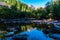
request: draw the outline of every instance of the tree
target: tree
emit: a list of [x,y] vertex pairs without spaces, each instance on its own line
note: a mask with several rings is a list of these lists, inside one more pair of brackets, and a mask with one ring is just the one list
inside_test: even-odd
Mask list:
[[42,8],[37,9],[34,14],[36,18],[41,19],[47,18],[46,17],[46,9],[41,7]]
[[21,6],[22,10],[21,8],[21,11],[26,11],[28,6],[26,4],[22,3]]
[[18,11],[20,11],[21,7],[21,3],[20,0],[18,0],[16,6]]
[[54,15],[56,19],[59,19],[60,17],[60,1],[59,0],[55,2],[54,3],[53,10],[54,8],[53,12],[54,10]]

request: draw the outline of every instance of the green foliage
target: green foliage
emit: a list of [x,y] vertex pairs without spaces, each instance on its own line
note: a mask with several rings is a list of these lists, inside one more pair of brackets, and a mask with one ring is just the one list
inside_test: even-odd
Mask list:
[[33,17],[31,18],[42,19],[50,18],[59,19],[60,17],[60,1],[56,1],[50,2],[47,3],[45,8],[40,8],[36,10],[32,9],[32,7],[28,7],[26,4],[20,2],[20,0],[13,0],[15,1],[11,0],[4,0],[5,3],[7,3],[8,7],[4,6],[6,7],[2,6],[0,6],[0,14],[1,16],[0,17],[3,18],[22,18],[20,17],[25,18],[29,18]]
[[21,5],[19,0],[18,0],[16,6],[18,11],[20,11],[20,5]]
[[[60,1],[58,0],[56,1],[52,1],[54,2],[48,3],[51,5],[47,5],[46,9],[48,14],[48,16],[50,16],[50,18],[59,19],[60,17]],[[50,14],[51,14],[52,15],[50,15]]]
[[5,0],[0,0],[0,2],[3,2]]

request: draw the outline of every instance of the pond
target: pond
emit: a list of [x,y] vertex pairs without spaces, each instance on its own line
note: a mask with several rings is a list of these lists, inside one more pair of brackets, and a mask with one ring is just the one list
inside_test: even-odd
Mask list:
[[45,36],[45,35],[42,31],[35,29],[31,29],[30,31],[28,30],[24,32],[22,32],[18,34],[15,34],[17,35],[10,37],[8,37],[4,40],[13,40],[13,38],[19,39],[24,38],[24,40],[25,40],[26,37],[26,40],[51,40],[49,38]]
[[[4,38],[0,38],[0,40],[4,39],[5,40],[55,40],[55,38],[58,40],[60,40],[60,32],[59,34],[60,31],[59,26],[57,29],[59,29],[59,30],[56,30],[56,27],[58,26],[51,26],[53,25],[51,24],[36,24],[32,23],[34,24],[24,24],[18,27],[20,28],[18,29],[22,30],[17,33],[15,33],[15,31],[8,32],[8,33],[4,35],[6,37]],[[58,33],[56,32],[58,31]],[[37,28],[37,29],[36,30],[36,28]],[[51,36],[50,37],[50,35],[51,35]]]

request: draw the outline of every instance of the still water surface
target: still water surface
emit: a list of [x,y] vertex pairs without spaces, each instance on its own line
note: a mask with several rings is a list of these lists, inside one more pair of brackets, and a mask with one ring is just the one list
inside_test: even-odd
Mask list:
[[[28,30],[24,32],[18,33],[20,34],[15,35],[15,37],[19,37],[17,38],[22,37],[17,35],[28,35],[26,40],[51,40],[51,38],[45,36],[45,35],[42,31],[35,29],[30,29],[32,30]],[[14,40],[12,38],[14,37],[8,37],[4,40]]]

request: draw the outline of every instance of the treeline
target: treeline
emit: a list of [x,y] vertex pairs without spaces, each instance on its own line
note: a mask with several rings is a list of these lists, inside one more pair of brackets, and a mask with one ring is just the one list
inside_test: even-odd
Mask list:
[[36,9],[36,10],[31,7],[30,7],[27,5],[23,3],[22,4],[20,0],[5,0],[7,1],[4,0],[3,2],[7,3],[8,6],[0,6],[0,18],[30,18],[43,19],[49,19],[50,18],[55,19],[59,19],[60,17],[60,1],[59,0],[55,1],[49,2],[46,3],[46,7],[44,8],[41,7],[41,8]]
[[55,19],[60,19],[60,0],[55,0],[51,2],[48,2],[46,5],[46,10],[48,14],[47,13],[47,17],[49,17]]

